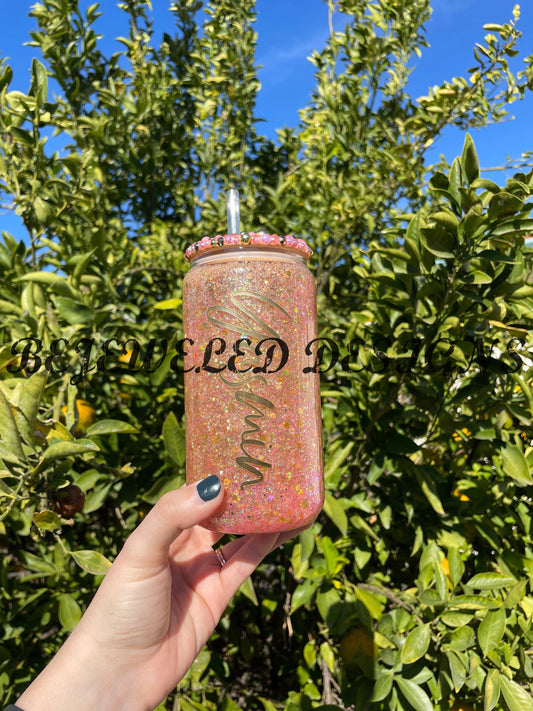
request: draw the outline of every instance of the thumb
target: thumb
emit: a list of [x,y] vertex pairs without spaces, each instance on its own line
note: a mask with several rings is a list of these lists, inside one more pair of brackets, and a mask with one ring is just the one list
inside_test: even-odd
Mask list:
[[139,567],[152,567],[167,564],[170,545],[179,536],[182,531],[201,523],[215,513],[223,501],[223,490],[219,476],[211,475],[201,481],[164,494],[127,540],[121,553],[122,559],[127,558],[127,563]]

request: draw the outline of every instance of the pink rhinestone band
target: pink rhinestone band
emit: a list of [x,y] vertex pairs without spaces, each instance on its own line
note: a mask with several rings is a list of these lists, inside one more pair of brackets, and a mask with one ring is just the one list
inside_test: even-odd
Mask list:
[[298,252],[308,259],[312,253],[310,247],[306,244],[304,240],[295,238],[290,235],[285,236],[271,235],[264,233],[249,233],[243,232],[239,234],[219,235],[210,238],[206,236],[189,246],[185,252],[185,257],[187,261],[191,261],[195,256],[208,250],[215,251],[220,248],[231,247],[235,246],[240,247],[267,247],[280,248]]

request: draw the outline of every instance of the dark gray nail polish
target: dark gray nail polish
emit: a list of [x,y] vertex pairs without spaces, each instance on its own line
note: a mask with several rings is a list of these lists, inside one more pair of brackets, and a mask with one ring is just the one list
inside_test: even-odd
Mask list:
[[221,481],[217,475],[212,475],[200,481],[197,485],[197,490],[201,499],[206,502],[214,499],[219,493],[221,489]]

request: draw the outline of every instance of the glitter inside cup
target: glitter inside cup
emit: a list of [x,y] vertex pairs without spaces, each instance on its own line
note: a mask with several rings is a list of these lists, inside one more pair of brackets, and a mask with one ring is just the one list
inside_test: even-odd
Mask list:
[[316,301],[314,280],[305,263],[311,252],[303,240],[262,233],[243,233],[202,239],[187,249],[186,256],[193,265],[183,284],[185,352],[185,399],[187,480],[191,483],[214,473],[221,478],[225,493],[224,502],[219,512],[204,525],[214,530],[237,533],[282,531],[304,526],[315,518],[324,503],[319,378],[317,373],[304,371],[314,362],[308,345],[316,336]]

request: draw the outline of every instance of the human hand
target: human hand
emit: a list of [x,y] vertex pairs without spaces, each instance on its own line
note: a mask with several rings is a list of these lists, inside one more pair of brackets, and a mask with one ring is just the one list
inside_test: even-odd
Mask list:
[[175,688],[211,635],[230,599],[266,555],[299,531],[247,535],[225,544],[221,550],[226,563],[223,567],[213,548],[223,535],[205,529],[198,525],[212,515],[222,503],[223,494],[219,478],[213,475],[197,485],[190,485],[164,495],[129,538],[106,575],[94,598],[76,628],[48,666],[16,702],[25,711],[82,711],[151,710]]

